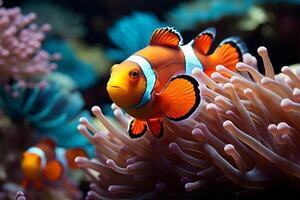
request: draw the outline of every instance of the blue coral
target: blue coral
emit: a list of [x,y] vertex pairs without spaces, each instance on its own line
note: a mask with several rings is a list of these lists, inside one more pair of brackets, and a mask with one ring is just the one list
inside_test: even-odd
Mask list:
[[122,60],[126,58],[130,55],[139,50],[147,46],[149,42],[151,36],[154,30],[157,28],[165,26],[165,23],[159,21],[157,17],[153,13],[139,12],[135,12],[130,16],[128,16],[121,19],[112,27],[108,31],[108,35],[111,40],[119,49],[113,49],[115,48],[108,49],[107,53],[108,57],[114,60]]
[[198,0],[194,1],[180,4],[178,7],[170,11],[167,15],[167,21],[171,24],[183,30],[192,29],[199,23],[217,20],[224,16],[231,15],[239,16],[244,14],[250,9],[253,4],[253,0],[231,0],[233,1],[224,0],[220,1],[216,0],[208,1],[203,1]]
[[62,40],[58,39],[49,39],[43,44],[43,48],[49,52],[59,52],[62,56],[62,57],[57,63],[58,67],[57,71],[61,72],[71,77],[76,83],[79,89],[85,89],[89,87],[95,83],[98,77],[96,72],[92,65],[91,65],[80,60],[76,55],[74,51],[70,45],[66,42]]
[[181,3],[178,7],[176,7],[166,14],[167,22],[180,29],[185,30],[194,29],[197,24],[204,23],[211,21],[216,21],[225,16],[241,16],[247,13],[255,4],[272,3],[300,3],[300,0],[213,0],[209,1],[193,0],[195,1]]
[[19,121],[23,120],[34,127],[39,136],[44,136],[52,138],[56,142],[58,146],[67,148],[80,147],[86,150],[90,156],[93,154],[93,149],[87,139],[80,135],[77,131],[78,119],[83,116],[89,118],[90,118],[89,112],[83,110],[84,102],[79,92],[65,89],[57,82],[50,81],[43,89],[38,86],[32,88],[24,88],[20,87],[16,84],[13,84],[12,91],[18,94],[18,96],[12,96],[4,87],[0,86],[0,107],[12,120]]

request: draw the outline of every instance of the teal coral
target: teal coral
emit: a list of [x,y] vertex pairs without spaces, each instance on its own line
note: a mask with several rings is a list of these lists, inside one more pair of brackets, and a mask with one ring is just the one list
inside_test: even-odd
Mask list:
[[160,22],[156,16],[152,13],[138,12],[134,12],[131,16],[125,17],[119,20],[113,27],[108,30],[108,35],[111,40],[119,49],[114,49],[112,48],[107,50],[107,55],[112,59],[116,60],[120,60],[124,59],[135,52],[147,46],[150,38],[154,30],[157,28],[165,26],[164,22]]
[[234,0],[230,1],[226,0],[218,1],[219,0],[205,1],[196,0],[194,1],[180,4],[178,7],[170,11],[167,15],[168,22],[173,25],[183,30],[192,29],[196,25],[200,23],[205,22],[217,20],[224,16],[231,15],[239,16],[244,14],[250,9],[253,4],[253,0]]
[[207,1],[193,0],[195,1],[181,3],[179,6],[173,9],[167,13],[167,21],[171,24],[183,30],[187,30],[192,29],[196,26],[201,23],[205,23],[211,21],[216,21],[226,16],[241,16],[247,14],[250,9],[257,4],[272,3],[292,3],[296,4],[300,2],[299,0],[286,0],[288,1],[280,0],[217,0]]
[[23,120],[27,123],[33,126],[40,136],[46,136],[55,140],[58,146],[67,148],[76,147],[80,147],[86,150],[91,156],[93,150],[88,141],[83,137],[78,134],[76,129],[79,117],[85,116],[89,118],[90,116],[88,112],[83,110],[84,102],[79,92],[63,89],[58,83],[49,81],[45,88],[37,86],[32,88],[13,87],[13,92],[17,92],[18,96],[13,96],[3,87],[0,88],[0,107],[12,120],[19,121]]
[[43,48],[47,50],[49,52],[55,52],[59,51],[62,56],[60,60],[57,63],[58,66],[57,71],[61,72],[71,77],[76,83],[79,89],[85,89],[89,87],[95,83],[97,79],[97,74],[93,66],[79,59],[72,48],[71,45],[64,41],[60,39],[55,39],[53,38],[48,40],[44,43]]

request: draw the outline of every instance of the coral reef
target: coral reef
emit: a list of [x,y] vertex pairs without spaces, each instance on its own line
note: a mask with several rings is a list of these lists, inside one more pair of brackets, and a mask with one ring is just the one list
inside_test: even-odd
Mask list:
[[[60,4],[53,4],[52,2],[48,1],[31,0],[26,2],[21,6],[25,12],[32,12],[36,13],[38,17],[37,24],[42,24],[47,21],[52,26],[52,30],[49,34],[53,36],[65,39],[71,39],[81,37],[85,35],[86,29],[83,23],[83,19],[80,14],[73,11],[67,8]],[[69,29],[66,31],[66,27]]]
[[84,118],[80,119],[79,131],[89,139],[96,149],[96,157],[90,160],[79,157],[75,160],[91,180],[91,190],[87,195],[87,199],[117,199],[124,198],[157,199],[163,196],[173,199],[190,199],[188,191],[197,196],[197,189],[225,181],[240,186],[239,190],[246,189],[256,189],[261,190],[281,184],[285,181],[296,185],[300,178],[299,151],[299,129],[300,85],[299,70],[294,72],[286,66],[282,68],[282,74],[275,75],[266,47],[259,47],[258,52],[264,62],[265,76],[256,69],[256,59],[247,53],[244,57],[244,63],[237,63],[237,72],[230,71],[222,66],[217,66],[217,71],[209,78],[199,70],[194,70],[193,74],[200,81],[201,103],[197,111],[191,118],[181,122],[174,123],[168,120],[164,120],[166,133],[162,139],[155,139],[150,133],[141,138],[134,141],[127,136],[127,127],[130,117],[126,116],[116,105],[112,106],[116,120],[119,122],[119,126],[113,125],[102,113],[100,108],[96,106],[92,108],[92,112],[102,124],[106,127],[107,131],[99,130],[88,120]]
[[[47,50],[43,50],[41,46],[46,34],[50,29],[50,25],[46,24],[39,26],[34,23],[36,16],[34,13],[23,15],[20,8],[6,8],[0,7],[0,66],[0,133],[1,138],[0,145],[0,155],[1,159],[0,168],[0,199],[12,199],[12,195],[21,189],[20,184],[22,177],[22,173],[20,169],[20,160],[22,156],[22,152],[35,143],[42,137],[48,137],[53,139],[59,147],[74,148],[79,147],[84,149],[92,157],[94,149],[86,138],[80,135],[77,130],[77,126],[79,117],[84,116],[90,119],[90,113],[84,110],[84,100],[79,91],[76,91],[77,85],[64,74],[56,72],[52,72],[57,66],[51,61],[56,61],[60,58],[60,54],[53,52],[52,56]],[[81,180],[80,175],[76,178],[66,178],[67,182],[70,179],[69,185],[62,187],[55,185],[47,185],[43,191],[37,191],[29,189],[24,192],[29,199],[64,199],[73,198],[75,194],[78,200],[82,194],[77,187]],[[77,58],[72,54],[74,62],[63,64],[73,65],[73,66],[81,64]],[[85,73],[86,66],[82,66],[80,71],[81,75]],[[20,193],[14,198],[19,199],[26,198]],[[95,78],[96,77],[93,73],[91,76]]]
[[150,13],[140,12],[134,12],[131,16],[125,17],[119,20],[113,27],[108,30],[108,35],[111,40],[119,49],[108,49],[107,52],[108,57],[115,60],[121,60],[126,58],[130,55],[139,50],[147,46],[154,30],[161,27],[165,26],[165,24],[159,21],[155,15]]
[[83,137],[76,133],[77,122],[80,116],[84,116],[89,117],[89,113],[83,110],[84,102],[79,92],[73,91],[72,88],[68,89],[63,88],[58,82],[50,81],[43,89],[37,86],[33,88],[28,88],[18,87],[14,85],[12,87],[12,93],[18,95],[13,96],[6,91],[4,87],[0,87],[0,107],[9,118],[16,121],[30,126],[41,136],[46,136],[54,139],[58,146],[69,148],[74,147],[81,147],[91,154],[93,150],[88,141]]
[[[33,23],[36,17],[35,13],[31,13],[27,15],[23,15],[18,7],[12,8],[7,8],[1,7],[0,12],[0,54],[0,81],[3,83],[7,83],[11,80],[17,80],[18,84],[24,87],[27,86],[32,87],[46,75],[56,68],[55,64],[50,62],[59,58],[59,54],[50,55],[45,51],[40,48],[41,44],[45,37],[45,33],[49,31],[50,27],[47,23],[39,27]],[[10,89],[8,84],[6,89]]]
[[168,12],[166,16],[167,22],[173,25],[182,30],[190,30],[195,28],[198,24],[207,22],[216,21],[224,17],[229,16],[242,16],[246,14],[253,8],[257,5],[262,4],[267,4],[274,3],[272,4],[280,3],[284,3],[299,4],[300,2],[299,0],[291,0],[287,1],[279,0],[235,0],[231,1],[225,0],[217,0],[207,1],[195,0],[181,3],[178,7],[172,9]]
[[215,21],[225,16],[231,15],[236,16],[240,16],[247,13],[246,12],[250,9],[253,4],[253,0],[241,0],[243,1],[237,0],[231,1],[229,4],[227,0],[217,1],[216,0],[210,1],[204,1],[196,0],[194,1],[181,3],[178,7],[172,10],[167,14],[166,19],[167,17],[167,22],[181,29],[182,30],[193,29],[197,24],[210,21]]
[[93,45],[93,46],[85,44],[83,41],[73,41],[69,44],[74,50],[75,54],[77,55],[80,60],[93,66],[94,69],[100,78],[104,78],[105,77],[109,74],[111,63],[108,58],[107,58],[104,50],[102,46],[97,45]]
[[43,44],[43,48],[47,50],[49,53],[60,52],[61,56],[62,56],[60,60],[57,62],[57,66],[58,66],[56,71],[58,71],[69,76],[75,81],[78,88],[83,90],[89,87],[95,83],[97,79],[97,74],[92,65],[88,64],[89,63],[84,62],[78,58],[73,49],[69,43],[65,41],[60,39],[56,39],[52,38],[53,39],[49,39]]

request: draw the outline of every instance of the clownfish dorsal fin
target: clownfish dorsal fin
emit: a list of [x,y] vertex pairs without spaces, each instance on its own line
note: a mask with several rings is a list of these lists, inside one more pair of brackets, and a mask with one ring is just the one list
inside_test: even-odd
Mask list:
[[43,138],[40,142],[40,144],[44,144],[52,148],[53,150],[56,146],[56,145],[54,141],[52,139],[48,138]]
[[183,41],[181,35],[178,31],[171,27],[167,27],[163,28],[159,28],[154,31],[151,38],[150,42],[150,46],[158,46],[173,47],[177,47],[183,43]]
[[215,28],[211,27],[210,27],[201,32],[194,40],[193,47],[198,51],[204,55],[206,55],[208,52],[215,37],[216,33],[216,32]]
[[88,157],[86,152],[83,149],[79,148],[75,148],[73,149],[69,149],[65,152],[65,156],[67,160],[68,164],[68,165],[71,169],[75,169],[78,168],[77,163],[76,165],[75,159],[77,156],[84,157]]

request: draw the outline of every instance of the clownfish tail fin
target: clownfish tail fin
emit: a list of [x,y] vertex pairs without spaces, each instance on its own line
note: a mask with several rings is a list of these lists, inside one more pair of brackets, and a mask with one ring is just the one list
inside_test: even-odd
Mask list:
[[211,46],[216,34],[216,29],[214,27],[210,27],[201,32],[194,40],[193,45],[194,49],[196,49],[196,50],[204,55],[206,55],[210,49]]
[[139,120],[135,119],[133,119],[128,126],[128,133],[130,137],[135,139],[140,137],[144,135],[144,134],[147,130],[147,123],[144,121]]
[[75,169],[78,168],[78,167],[75,161],[75,158],[79,156],[82,157],[88,157],[86,152],[83,149],[79,148],[72,148],[74,149],[70,149],[66,150],[65,154],[66,160],[67,158],[68,165],[71,169]]
[[217,60],[218,64],[222,65],[227,68],[233,71],[236,71],[236,64],[243,61],[243,54],[244,54],[248,51],[246,46],[244,42],[238,37],[237,36],[233,36],[223,40],[218,47],[211,56],[215,60]]
[[232,36],[222,41],[214,53],[209,56],[210,59],[213,60],[216,65],[214,65],[214,68],[210,68],[204,69],[204,72],[209,76],[214,72],[216,71],[215,68],[218,65],[222,65],[227,68],[233,71],[236,71],[236,64],[243,61],[243,54],[247,53],[247,49],[246,45],[240,38],[236,36]]
[[170,119],[176,121],[184,120],[185,119],[192,115],[200,103],[200,91],[198,87],[199,85],[198,81],[191,76],[187,75],[178,75],[173,77],[166,86],[163,90],[158,96],[162,111],[165,116]]

